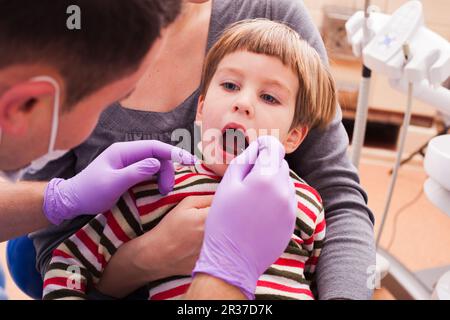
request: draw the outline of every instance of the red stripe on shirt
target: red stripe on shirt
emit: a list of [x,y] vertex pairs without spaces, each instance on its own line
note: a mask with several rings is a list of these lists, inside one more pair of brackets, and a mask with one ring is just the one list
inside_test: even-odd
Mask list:
[[303,244],[307,245],[311,245],[314,241],[314,237],[310,236],[312,237],[305,239]]
[[297,260],[285,258],[278,258],[274,264],[277,265],[287,266],[291,267],[304,268],[304,263]]
[[306,263],[308,265],[317,265],[318,261],[318,257],[314,256],[313,256],[309,258]]
[[324,218],[316,227],[315,232],[315,234],[322,232],[324,230],[326,223]]
[[274,289],[287,292],[294,293],[299,293],[307,295],[311,297],[311,298],[315,298],[314,297],[311,291],[307,289],[296,288],[280,284],[274,283],[272,282],[259,280],[257,283],[257,286],[265,287]]
[[54,250],[52,255],[56,257],[62,257],[68,259],[73,259],[73,256],[72,256],[61,250],[57,249]]
[[[127,192],[129,195],[133,204],[137,203],[136,202],[136,197],[133,191],[131,190],[133,189],[129,189]],[[129,206],[128,202],[127,205],[128,206]]]
[[305,205],[300,202],[298,202],[298,208],[302,211],[310,218],[311,218],[314,223],[316,222],[317,216],[308,208]]
[[292,241],[293,239],[297,244],[302,245],[304,242],[304,240],[300,238],[292,237]]
[[205,166],[204,163],[201,163],[200,165],[205,171],[209,172],[215,176],[216,177],[220,179],[220,177],[218,177],[216,173],[210,169]]
[[306,184],[298,183],[294,183],[295,187],[306,190],[313,194],[320,203],[322,203],[322,200],[319,194],[315,189],[310,186]]
[[76,236],[89,250],[97,259],[98,262],[104,267],[106,264],[105,258],[98,252],[98,246],[88,235],[83,229],[80,229],[76,234]]
[[190,283],[186,283],[188,284],[181,285],[166,291],[161,292],[152,296],[151,299],[152,300],[164,300],[172,298],[185,293],[188,289],[190,285]]
[[189,173],[185,174],[180,177],[175,179],[175,184],[173,185],[177,185],[182,182],[194,176],[198,176],[198,174],[196,173]]
[[83,292],[84,294],[85,290],[85,285],[83,281],[82,280],[79,284],[79,288],[75,288],[76,282],[75,284],[76,279],[71,280],[70,276],[68,277],[56,277],[50,278],[45,280],[43,284],[44,288],[50,285],[57,285],[66,288],[68,288],[70,283],[71,290],[78,290]]
[[111,211],[106,216],[107,220],[107,224],[111,229],[114,234],[120,241],[124,242],[124,243],[129,241],[130,239],[125,233],[122,228],[117,221]]
[[212,178],[216,180],[220,180],[221,178],[216,175],[210,175],[202,173],[187,173],[189,174],[184,174],[184,175],[180,177],[175,179],[175,186],[176,186],[182,182],[192,177],[197,177],[200,175],[206,176]]
[[200,195],[214,195],[215,191],[209,191],[207,192],[191,192],[179,193],[164,197],[157,201],[138,207],[138,209],[140,216],[142,216],[151,213],[157,209],[163,206],[171,204],[178,204],[180,201],[189,196]]

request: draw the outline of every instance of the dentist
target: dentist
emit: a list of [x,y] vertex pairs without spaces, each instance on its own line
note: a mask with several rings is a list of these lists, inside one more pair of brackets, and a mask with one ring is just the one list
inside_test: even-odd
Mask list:
[[[160,192],[167,193],[173,186],[173,161],[190,165],[196,160],[186,151],[155,141],[137,141],[112,144],[82,172],[70,179],[53,179],[49,182],[17,182],[24,173],[37,171],[49,162],[65,155],[66,151],[83,142],[91,133],[105,107],[124,98],[132,92],[137,82],[157,55],[164,33],[164,28],[176,18],[180,9],[180,0],[120,0],[101,7],[103,1],[91,0],[66,1],[0,0],[0,171],[0,242],[82,215],[93,215],[110,208],[128,188],[157,174]],[[295,221],[294,190],[282,147],[276,140],[265,137],[256,141],[232,163],[217,191],[206,219],[205,241],[200,252],[200,259],[194,271],[195,277],[187,298],[252,298],[257,279],[285,248],[293,231]],[[66,29],[66,9],[74,3],[81,7],[82,21],[80,30]],[[240,237],[246,230],[239,233],[233,229],[253,224],[252,239],[239,249]],[[272,248],[260,248],[258,240],[262,237],[272,237]],[[252,216],[255,200],[262,209],[256,219]],[[273,217],[274,208],[283,208],[284,216]],[[222,270],[222,261],[227,261],[228,270]],[[226,218],[228,228],[222,226]]]

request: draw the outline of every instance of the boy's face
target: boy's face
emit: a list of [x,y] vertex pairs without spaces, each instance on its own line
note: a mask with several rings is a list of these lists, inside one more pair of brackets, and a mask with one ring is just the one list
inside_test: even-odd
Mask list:
[[225,56],[219,64],[215,73],[211,80],[205,97],[200,97],[197,112],[196,121],[202,130],[202,145],[200,146],[205,162],[216,174],[223,175],[230,161],[260,135],[274,135],[284,144],[287,153],[293,152],[300,144],[307,132],[306,128],[298,127],[290,129],[295,111],[296,99],[299,88],[298,78],[292,70],[275,57],[243,51],[238,51]]

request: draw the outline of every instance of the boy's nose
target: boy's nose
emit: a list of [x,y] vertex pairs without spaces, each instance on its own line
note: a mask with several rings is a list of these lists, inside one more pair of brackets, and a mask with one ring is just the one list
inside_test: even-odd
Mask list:
[[254,113],[254,108],[250,98],[248,97],[239,97],[241,98],[237,99],[233,105],[232,111],[235,112],[241,113],[246,116],[249,117],[253,117]]

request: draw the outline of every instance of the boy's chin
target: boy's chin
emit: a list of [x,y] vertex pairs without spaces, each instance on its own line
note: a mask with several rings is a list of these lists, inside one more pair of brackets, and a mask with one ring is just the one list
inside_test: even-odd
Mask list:
[[213,171],[216,175],[221,176],[223,176],[229,165],[228,162],[224,162],[224,161],[220,159],[212,158],[212,159],[206,156],[204,156],[203,163],[209,170]]
[[204,164],[208,169],[212,171],[217,175],[222,177],[225,173],[228,166],[227,164],[221,164],[213,163],[215,164],[208,163],[204,163]]
[[220,145],[214,144],[211,149],[210,145],[206,149],[202,149],[200,143],[198,146],[203,158],[203,164],[209,169],[219,176],[223,176],[229,165],[229,164],[235,157],[234,155],[224,152]]

